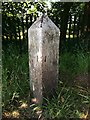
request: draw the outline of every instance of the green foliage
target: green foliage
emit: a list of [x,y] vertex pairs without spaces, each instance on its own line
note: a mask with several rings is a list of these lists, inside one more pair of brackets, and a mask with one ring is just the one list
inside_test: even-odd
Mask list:
[[[76,88],[74,88],[74,90],[71,86],[70,88],[64,85],[65,83],[61,82],[63,77],[65,80],[64,82],[71,82],[73,77],[79,74],[87,73],[89,68],[89,73],[90,71],[90,57],[90,53],[85,53],[85,49],[84,48],[86,44],[86,49],[87,47],[86,43],[85,45],[84,43],[82,47],[81,41],[79,46],[77,43],[76,46],[68,45],[68,51],[70,52],[66,52],[67,50],[61,53],[60,60],[60,66],[59,64],[60,70],[61,80],[58,86],[56,91],[56,95],[49,99],[44,98],[44,103],[43,108],[40,108],[36,106],[32,106],[31,108],[33,108],[33,112],[37,110],[43,109],[44,113],[43,114],[45,118],[52,118],[56,119],[63,118],[67,118],[72,117],[76,118],[80,117],[82,107],[87,107],[90,103],[90,98],[85,90],[84,93],[81,93],[79,89],[78,92]],[[28,96],[30,91],[29,84],[29,77],[28,72],[29,74],[28,65],[28,53],[26,53],[23,48],[23,50],[22,57],[19,53],[19,48],[15,46],[15,44],[11,45],[10,43],[6,48],[2,47],[4,48],[2,54],[3,67],[2,72],[2,91],[3,111],[9,109],[16,107],[17,103],[22,99],[27,99]],[[2,3],[2,7],[3,27],[3,33],[8,32],[11,30],[11,24],[12,24],[12,29],[11,33],[15,33],[15,28],[17,32],[19,21],[21,20],[19,18],[23,16],[24,17],[27,13],[36,15],[39,12],[37,11],[44,12],[44,8],[46,4],[45,2],[40,2],[36,3],[27,1],[28,2],[6,2]],[[61,17],[65,16],[68,7],[69,9],[69,3],[67,7],[67,3],[62,2],[62,3],[54,2],[56,3],[52,3],[52,9],[48,10],[48,14],[50,17],[56,24],[60,29],[62,20]],[[74,14],[83,14],[84,10],[84,7],[85,3],[75,3],[71,5],[69,13]],[[12,23],[8,24],[10,21],[10,19],[13,19],[13,23]],[[63,41],[65,47],[64,51],[66,49],[67,45]],[[15,25],[14,23],[18,18],[18,21]],[[64,23],[65,22],[63,18],[63,23]],[[66,75],[68,76],[65,78],[65,74]],[[65,28],[64,24],[63,24],[64,28],[65,30]],[[78,46],[78,51],[77,49]],[[73,48],[74,50],[71,49]],[[79,50],[81,49],[82,51]],[[73,52],[70,51],[75,51]]]
[[[30,13],[32,17],[32,21],[33,21],[33,17],[37,17],[38,12],[42,12],[44,11],[45,3],[43,2],[33,3],[35,2],[3,2],[2,5],[2,20],[3,18],[2,23],[2,31],[3,37],[6,36],[8,36],[10,38],[11,34],[13,38],[12,38],[10,39],[14,39],[14,38],[17,39],[16,35],[17,36],[19,37],[19,28],[21,33],[23,31],[22,29],[24,29],[24,34],[25,32],[27,35],[27,27],[31,27],[28,25],[32,25],[28,22],[27,21],[27,17],[29,21],[29,18],[31,23],[31,19],[28,17],[30,17],[29,15]],[[23,17],[23,21],[22,23],[22,19]],[[20,38],[21,36],[21,35],[20,33]],[[27,39],[26,37],[25,40]]]
[[[28,67],[28,57],[27,53],[23,52],[22,56],[20,56],[18,47],[17,47],[13,45],[10,45],[6,48],[8,49],[4,49],[2,59],[3,57],[2,83],[2,95],[3,107],[3,111],[7,109],[11,110],[12,109],[15,107],[18,107],[18,103],[21,99],[25,99],[26,101],[30,91],[29,90],[29,86]],[[34,116],[34,112],[38,111],[38,109],[41,110],[43,109],[43,116],[46,118],[56,119],[63,118],[67,118],[71,117],[78,118],[82,113],[82,107],[84,107],[86,109],[89,104],[90,100],[89,95],[88,97],[87,92],[86,90],[82,90],[85,92],[81,92],[81,89],[76,90],[78,89],[77,88],[67,87],[67,85],[65,85],[65,82],[61,82],[61,80],[58,84],[57,88],[56,93],[51,99],[47,98],[44,98],[44,103],[41,109],[39,107],[35,105],[31,105],[30,108],[31,110],[32,108],[32,113]],[[90,62],[88,55],[78,51],[76,54],[74,54],[66,52],[62,54],[61,55],[60,59],[61,61],[60,63],[61,77],[63,72],[69,74],[69,81],[71,77],[71,76],[82,73],[87,72],[88,63],[88,59]]]
[[7,105],[13,104],[13,102],[17,103],[19,99],[21,99],[24,95],[24,97],[28,96],[29,92],[29,84],[28,69],[28,56],[25,52],[22,56],[19,55],[18,50],[15,46],[11,47],[13,46],[9,46],[9,47],[6,51],[5,53],[3,50],[2,62],[3,60],[2,78],[2,95],[3,107],[6,107],[6,105],[8,109],[9,106]]
[[11,16],[20,18],[20,17],[25,15],[28,14],[34,13],[34,14],[38,12],[36,11],[40,11],[43,12],[44,10],[44,8],[46,4],[45,2],[30,2],[26,1],[28,2],[3,2],[2,5],[2,14],[7,16],[10,17]]
[[71,76],[76,76],[74,75],[86,73],[88,72],[88,56],[89,56],[86,52],[85,54],[81,51],[79,51],[73,54],[69,52],[65,52],[64,54],[62,53],[60,57],[60,67],[61,71],[66,73]]
[[[82,94],[79,95],[78,92],[77,92],[71,88],[66,88],[65,86],[63,87],[59,86],[57,94],[57,97],[55,96],[51,99],[50,100],[46,99],[45,98],[46,104],[47,105],[43,106],[44,110],[44,114],[45,118],[56,119],[65,118],[63,119],[67,118],[65,119],[69,118],[67,119],[72,118],[80,118],[80,115],[82,111],[81,108],[82,110],[82,105],[85,109],[86,106],[89,106],[85,104],[84,101],[88,101],[88,102],[90,101],[88,96],[86,94],[86,96]],[[85,96],[85,98],[81,97],[84,96]],[[80,96],[81,95],[83,96]]]
[[[89,107],[90,99],[86,90],[81,88],[79,89],[74,88],[70,87],[68,87],[63,83],[60,81],[58,84],[56,91],[56,95],[55,93],[52,98],[44,98],[43,106],[41,107],[34,104],[33,103],[30,107],[34,113],[36,110],[36,112],[39,111],[43,110],[42,116],[46,119],[63,119],[61,120],[65,119],[66,120],[70,118],[74,118],[76,119],[80,118],[83,113],[86,112],[87,112],[87,108]],[[84,92],[81,92],[82,91]]]

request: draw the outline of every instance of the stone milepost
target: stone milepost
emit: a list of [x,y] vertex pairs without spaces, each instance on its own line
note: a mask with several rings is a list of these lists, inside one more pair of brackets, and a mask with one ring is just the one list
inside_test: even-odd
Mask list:
[[59,54],[59,47],[60,31],[58,27],[50,20],[48,16],[42,15],[44,16],[39,17],[32,25],[29,29],[28,32],[28,44],[29,60],[29,64],[30,82],[30,87],[33,94],[33,96],[36,100],[36,103],[41,104],[42,104],[43,100],[43,97],[47,97],[53,94],[55,90],[58,80],[58,72]]

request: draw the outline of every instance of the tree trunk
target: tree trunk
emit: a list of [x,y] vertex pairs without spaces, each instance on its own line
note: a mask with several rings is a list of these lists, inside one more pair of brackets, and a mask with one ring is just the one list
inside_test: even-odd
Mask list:
[[63,40],[65,45],[66,38],[67,24],[68,23],[69,11],[72,5],[73,5],[72,1],[71,4],[69,1],[68,3],[64,3],[64,10],[62,11],[61,20],[61,28],[60,32],[61,30],[60,39],[60,48],[59,46],[61,52],[62,41],[63,43]]
[[[73,4],[74,3],[64,3],[64,11],[62,12],[61,19],[61,26],[60,33],[61,31],[60,35],[59,48],[59,57],[62,50],[62,43],[64,40],[64,45],[65,47],[66,38],[67,24],[68,23],[69,11],[70,9]],[[60,69],[59,71],[59,80],[60,78]],[[59,65],[60,63],[60,57],[59,59]]]

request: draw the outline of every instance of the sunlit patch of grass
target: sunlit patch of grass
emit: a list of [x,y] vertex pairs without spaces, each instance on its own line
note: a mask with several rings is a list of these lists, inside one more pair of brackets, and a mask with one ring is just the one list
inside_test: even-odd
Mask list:
[[23,108],[27,108],[28,106],[28,104],[26,103],[22,103],[19,108],[22,109]]
[[87,119],[88,115],[88,111],[85,113],[81,113],[80,116],[81,119]]
[[19,118],[20,115],[18,110],[12,112],[12,117],[15,118]]
[[11,117],[11,113],[9,112],[4,112],[3,115],[4,117],[9,118]]
[[4,112],[3,115],[5,118],[19,118],[20,116],[20,114],[18,110],[15,110],[11,112]]

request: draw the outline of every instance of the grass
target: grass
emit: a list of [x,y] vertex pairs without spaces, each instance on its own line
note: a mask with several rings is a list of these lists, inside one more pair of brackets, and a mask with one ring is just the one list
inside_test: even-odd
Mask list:
[[60,69],[60,76],[61,80],[65,82],[66,81],[70,83],[71,83],[70,86],[74,81],[74,77],[82,75],[83,77],[84,74],[88,74],[88,67],[89,65],[88,64],[90,60],[89,55],[86,53],[84,53],[80,51],[78,51],[78,52],[74,54],[69,52],[62,53],[60,57],[60,67],[59,65]]
[[87,90],[83,89],[82,92],[78,89],[72,88],[73,87],[68,87],[64,84],[60,82],[59,81],[57,88],[56,93],[51,99],[49,98],[44,98],[44,103],[42,107],[40,109],[40,107],[35,105],[35,104],[30,106],[34,113],[35,112],[37,113],[38,111],[43,110],[42,116],[46,119],[50,119],[50,120],[54,119],[58,119],[58,120],[62,118],[62,120],[64,119],[66,120],[70,118],[74,118],[76,119],[81,118],[86,119],[88,115],[88,111],[90,103],[90,96],[88,96],[88,94]]
[[3,87],[2,91],[3,105],[3,107],[6,107],[6,105],[8,109],[9,105],[11,108],[10,104],[14,104],[14,102],[17,103],[18,99],[23,97],[24,99],[28,94],[29,96],[29,82],[28,67],[28,57],[27,53],[22,54],[22,55],[21,57],[17,49],[13,46],[14,47],[9,46],[9,47],[4,54],[4,50],[3,53],[2,59],[3,63],[2,76],[2,86],[3,84],[2,89]]
[[[88,64],[90,60],[89,53],[86,53],[79,51],[74,54],[69,52],[65,52],[61,54],[60,60],[60,64],[59,66],[61,71],[60,72],[60,78],[61,78],[59,82],[56,90],[56,94],[50,99],[48,98],[44,98],[44,103],[42,107],[43,108],[39,108],[44,111],[42,114],[45,118],[57,119],[62,118],[83,118],[87,117],[88,113],[88,107],[90,104],[90,97],[89,97],[87,89],[80,87],[82,88],[78,88],[66,85],[68,81],[70,83],[72,80],[73,82],[73,77],[77,75],[87,73],[88,71]],[[3,113],[7,111],[11,111],[18,110],[20,101],[26,103],[30,100],[28,100],[30,97],[29,77],[28,70],[28,56],[27,52],[23,52],[21,56],[19,53],[19,49],[15,46],[13,45],[9,45],[6,50],[5,48],[3,51],[2,60],[3,67],[2,72],[2,97],[3,109]],[[35,105],[31,105],[30,108],[32,112],[32,114],[37,112],[39,107]],[[30,111],[26,113],[30,114]]]
[[46,105],[44,107],[44,114],[45,118],[57,119],[64,118],[68,119],[71,118],[86,118],[88,114],[87,113],[88,107],[90,100],[89,96],[87,96],[87,91],[84,90],[84,93],[80,92],[81,91],[76,91],[76,89],[74,89],[71,87],[67,87],[64,85],[62,86],[59,82],[58,87],[56,92],[57,92],[56,96],[55,97],[54,95],[52,99],[45,99],[46,103]]
[[61,61],[60,64],[61,69],[64,73],[64,71],[68,73],[71,72],[72,72],[73,75],[78,74],[85,72],[89,71],[88,70],[88,55],[87,54],[83,55],[85,54],[81,52],[79,52],[76,54],[74,54],[66,52],[65,54],[61,54],[60,61]]

